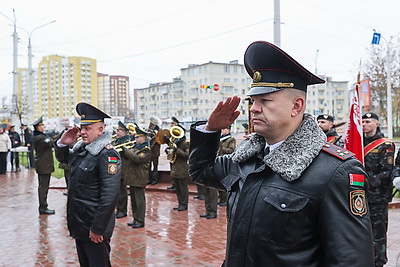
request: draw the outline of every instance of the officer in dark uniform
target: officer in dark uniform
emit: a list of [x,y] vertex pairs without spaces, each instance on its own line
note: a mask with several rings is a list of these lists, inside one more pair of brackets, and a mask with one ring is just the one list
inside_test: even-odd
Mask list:
[[105,131],[104,119],[110,117],[92,105],[85,103],[78,103],[75,110],[81,117],[81,127],[80,134],[81,138],[70,151],[69,146],[76,142],[79,135],[79,127],[73,127],[64,133],[56,143],[56,156],[59,161],[63,161],[66,156],[69,160],[71,173],[68,190],[67,213],[67,221],[70,234],[75,240],[80,266],[111,266],[110,259],[110,241],[115,225],[115,216],[114,212],[118,199],[120,187],[120,180],[121,162],[119,153],[111,146],[111,131]]
[[232,124],[241,113],[237,108],[242,100],[238,96],[229,97],[224,101],[220,101],[206,122],[198,122],[192,125],[191,134],[189,168],[190,175],[195,182],[227,190],[228,194],[227,214],[228,218],[226,255],[224,267],[248,266],[281,267],[304,266],[345,267],[373,267],[373,253],[371,225],[366,201],[364,185],[366,174],[362,165],[352,153],[327,142],[325,134],[318,126],[312,115],[305,113],[307,85],[324,83],[324,81],[307,70],[277,46],[267,42],[258,41],[251,44],[245,52],[244,64],[249,76],[253,78],[248,95],[252,104],[250,110],[255,134],[241,143],[232,154],[216,157],[221,130]]
[[[221,130],[221,134],[219,147],[218,152],[218,156],[221,156],[233,153],[236,147],[236,140],[231,134],[231,126]],[[227,196],[227,195],[226,191],[222,191],[220,190],[218,191],[219,197],[219,201],[218,205],[222,206],[226,206]]]
[[317,122],[319,127],[323,130],[327,137],[328,142],[339,146],[344,147],[344,143],[341,139],[341,137],[343,137],[338,135],[334,124],[334,117],[330,115],[326,114],[322,114],[317,117]]
[[35,169],[38,175],[38,180],[39,212],[41,214],[55,214],[55,211],[51,209],[48,209],[47,198],[48,193],[51,174],[54,170],[53,150],[52,152],[53,144],[52,139],[43,132],[45,128],[42,116],[38,120],[33,123],[34,131],[32,140],[35,153]]
[[150,145],[147,139],[148,132],[147,132],[136,125],[135,130],[135,146],[131,149],[124,149],[120,152],[123,159],[127,161],[128,165],[128,175],[125,177],[127,186],[129,185],[133,221],[128,223],[128,226],[135,228],[139,228],[144,227],[145,223],[146,202],[145,193],[145,188],[147,184],[149,172],[149,168],[151,156]]
[[[122,218],[127,216],[127,206],[128,196],[126,184],[126,177],[130,175],[129,170],[128,172],[129,166],[129,162],[122,157],[121,183],[120,191],[117,206],[116,218]],[[129,129],[119,120],[118,127],[116,133],[117,138],[114,140],[113,145],[116,146],[120,146],[125,143],[132,142],[131,137],[129,133]]]
[[[21,146],[21,139],[19,134],[15,131],[15,127],[16,126],[12,125],[9,130],[9,136],[11,140],[12,144],[12,148],[16,148]],[[15,172],[17,172],[21,171],[19,163],[19,153],[15,151],[16,152],[11,152],[11,166],[13,170],[14,168],[15,165]]]
[[367,172],[369,185],[367,192],[367,197],[370,209],[372,227],[373,233],[375,257],[375,266],[382,266],[387,263],[387,238],[388,216],[388,204],[392,198],[392,178],[391,174],[393,169],[394,153],[394,145],[389,139],[385,138],[379,127],[379,119],[376,113],[368,112],[362,116],[362,120],[364,149],[364,158],[365,168]]

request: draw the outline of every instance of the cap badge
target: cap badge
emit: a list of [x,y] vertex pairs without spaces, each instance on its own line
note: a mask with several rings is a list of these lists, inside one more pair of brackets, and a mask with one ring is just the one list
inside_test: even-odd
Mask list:
[[371,113],[367,113],[366,116],[367,117],[369,118],[373,115]]
[[323,115],[324,119],[328,119],[328,115]]
[[261,81],[262,77],[262,75],[259,71],[255,71],[253,75],[253,82],[257,82]]
[[85,114],[81,114],[81,119],[84,119],[85,118]]

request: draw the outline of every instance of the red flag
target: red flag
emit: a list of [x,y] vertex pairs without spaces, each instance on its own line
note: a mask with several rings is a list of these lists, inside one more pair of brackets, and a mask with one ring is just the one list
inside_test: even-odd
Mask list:
[[350,111],[350,115],[349,120],[347,132],[345,140],[345,148],[355,154],[357,159],[364,165],[364,157],[363,140],[362,127],[361,112],[359,98],[359,84],[357,83],[355,87],[355,94],[352,100]]

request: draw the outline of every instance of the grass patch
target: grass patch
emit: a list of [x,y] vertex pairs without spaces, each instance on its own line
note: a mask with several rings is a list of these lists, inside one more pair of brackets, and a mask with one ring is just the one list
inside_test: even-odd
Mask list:
[[[64,170],[58,167],[59,165],[59,163],[56,158],[55,155],[54,151],[53,150],[54,167],[55,171],[50,175],[59,179],[64,178]],[[20,161],[20,165],[21,165],[27,168],[28,166],[28,160],[27,153],[23,152],[20,152],[19,155]]]

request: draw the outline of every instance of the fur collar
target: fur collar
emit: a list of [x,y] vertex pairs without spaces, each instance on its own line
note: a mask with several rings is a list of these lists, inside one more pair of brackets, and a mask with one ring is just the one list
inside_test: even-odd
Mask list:
[[78,141],[73,147],[73,151],[77,151],[84,147],[84,149],[94,156],[98,155],[105,146],[111,143],[112,133],[111,131],[106,131],[94,141],[91,143],[85,146],[82,141],[83,140]]
[[[310,114],[304,114],[303,122],[295,132],[285,140],[282,144],[263,158],[264,163],[283,178],[289,182],[293,181],[299,178],[304,170],[311,164],[313,160],[319,153],[326,141],[326,136],[323,131],[319,128],[317,124]],[[265,148],[265,140],[260,134],[255,134],[247,141],[243,142],[233,154],[231,159],[235,162],[242,163],[256,155]]]

